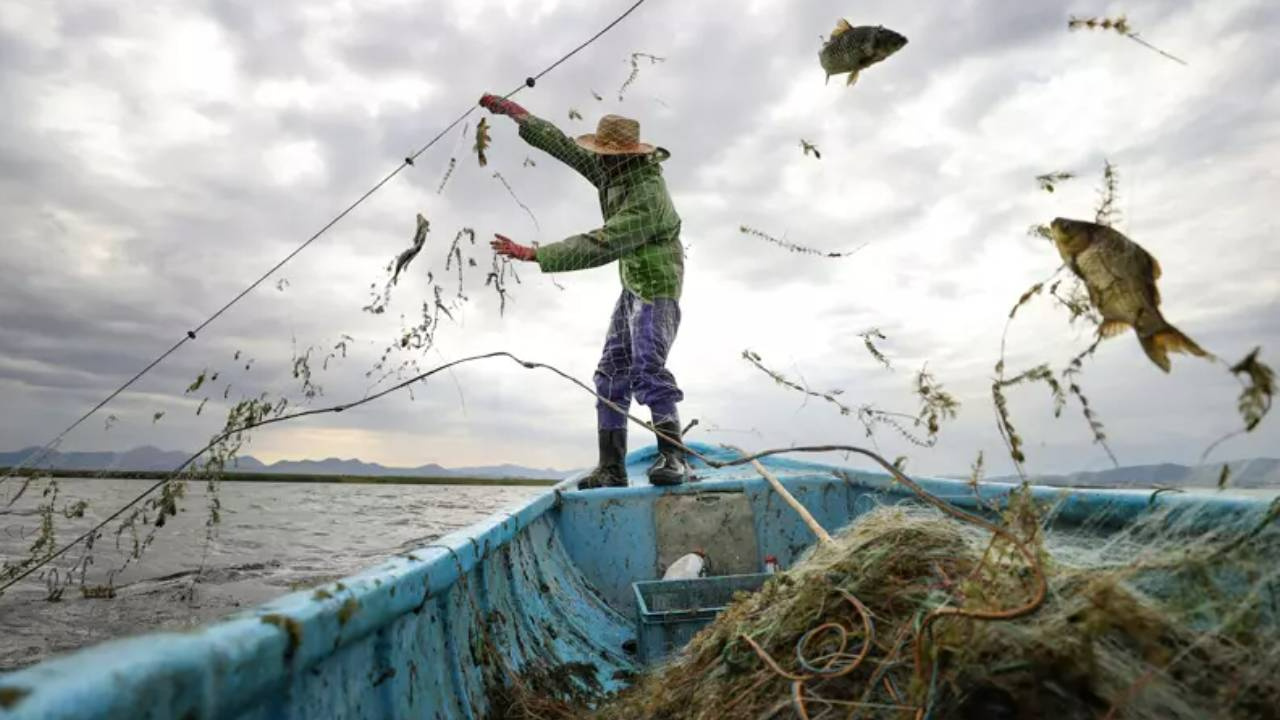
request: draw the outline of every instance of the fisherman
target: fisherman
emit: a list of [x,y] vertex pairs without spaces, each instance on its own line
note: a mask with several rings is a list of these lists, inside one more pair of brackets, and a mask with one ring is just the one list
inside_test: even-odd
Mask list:
[[508,116],[518,124],[520,137],[579,172],[597,189],[604,222],[600,228],[539,247],[523,246],[496,232],[490,247],[499,255],[537,263],[544,273],[590,269],[618,260],[622,290],[611,317],[601,358],[595,371],[599,460],[596,468],[579,483],[579,489],[626,486],[627,411],[632,396],[650,409],[659,451],[647,474],[652,485],[678,485],[689,478],[689,466],[681,444],[681,428],[676,405],[684,397],[666,363],[680,320],[679,302],[683,277],[683,249],[679,239],[680,223],[658,165],[669,157],[669,151],[640,141],[638,121],[615,115],[606,115],[599,120],[596,132],[571,139],[550,122],[533,115],[515,102],[485,93],[479,104],[494,113]]

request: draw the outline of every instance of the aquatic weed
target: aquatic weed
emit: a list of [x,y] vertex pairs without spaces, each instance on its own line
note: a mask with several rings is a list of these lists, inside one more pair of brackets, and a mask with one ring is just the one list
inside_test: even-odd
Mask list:
[[1074,178],[1075,174],[1065,171],[1056,171],[1035,176],[1035,180],[1040,188],[1049,193],[1054,193],[1057,184]]
[[660,62],[664,62],[665,58],[642,52],[633,52],[630,56],[629,61],[631,69],[629,74],[620,87],[618,91],[618,102],[623,101],[625,92],[638,78],[640,71],[639,59],[648,59],[650,65],[654,65]]
[[1067,26],[1069,30],[1077,30],[1082,29],[1093,30],[1114,31],[1159,54],[1182,65],[1187,65],[1185,61],[1150,43],[1144,39],[1132,28],[1124,15],[1113,17],[1082,17],[1070,16]]
[[1114,226],[1119,218],[1120,212],[1117,205],[1119,190],[1119,175],[1115,165],[1108,160],[1104,159],[1104,165],[1102,185],[1098,192],[1099,196],[1099,201],[1095,209],[1095,223],[1107,226]]
[[789,241],[784,238],[777,238],[762,231],[742,224],[739,229],[741,233],[760,238],[784,248],[795,253],[815,255],[823,257],[834,258],[848,257],[856,253],[865,247],[867,243],[860,245],[852,250],[839,252],[835,251],[824,251],[805,246]]
[[476,126],[475,139],[473,150],[477,157],[479,166],[484,168],[487,164],[487,158],[485,154],[491,143],[491,138],[489,134],[489,126],[487,122],[487,118],[482,117]]
[[874,340],[888,340],[880,328],[871,328],[858,334],[858,337],[862,338],[865,347],[870,354],[887,369],[892,369],[892,366],[888,358],[882,353],[874,342]]
[[284,653],[284,659],[287,663],[295,655],[297,648],[303,643],[303,628],[300,622],[293,618],[280,614],[265,614],[261,618],[262,623],[275,626],[285,633],[287,641]]

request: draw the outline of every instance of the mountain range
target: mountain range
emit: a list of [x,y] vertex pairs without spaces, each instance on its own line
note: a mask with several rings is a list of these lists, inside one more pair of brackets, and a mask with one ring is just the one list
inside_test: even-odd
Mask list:
[[[307,475],[446,477],[557,479],[565,477],[570,471],[547,468],[532,468],[513,464],[452,468],[433,463],[414,467],[390,467],[357,459],[285,460],[267,464],[251,456],[240,456],[231,471]],[[1029,479],[1036,484],[1071,487],[1217,487],[1223,463],[1192,466],[1164,463],[1051,475],[1034,475]],[[185,461],[190,453],[162,450],[150,445],[122,452],[52,452],[39,466],[48,468],[70,470],[168,471]],[[1230,462],[1229,486],[1239,488],[1280,488],[1280,458],[1255,458]],[[39,450],[35,446],[16,451],[0,453],[0,467],[12,467]],[[996,476],[985,479],[998,482],[1018,482],[1018,476]]]
[[[239,456],[230,471],[303,475],[393,476],[435,477],[561,479],[570,472],[548,468],[533,468],[512,464],[470,467],[448,468],[433,463],[414,467],[390,467],[357,459],[283,460],[268,464],[250,456]],[[149,445],[122,452],[53,452],[40,463],[39,467],[62,470],[169,471],[186,461],[191,453],[163,450]],[[0,467],[14,467],[40,450],[36,446],[11,452],[0,452]]]
[[[1058,486],[1081,487],[1161,487],[1187,488],[1194,487],[1214,488],[1218,485],[1224,463],[1216,463],[1194,466],[1165,463],[1159,464],[1130,466],[1096,471],[1087,471],[1058,475],[1033,475],[1028,479],[1035,484]],[[1229,469],[1227,486],[1237,488],[1280,488],[1280,458],[1254,458],[1227,462]],[[998,482],[1019,482],[1017,475],[986,478]]]

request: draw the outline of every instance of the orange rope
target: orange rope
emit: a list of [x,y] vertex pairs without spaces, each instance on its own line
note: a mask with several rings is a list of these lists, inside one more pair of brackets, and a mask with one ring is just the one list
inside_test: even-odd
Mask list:
[[868,702],[880,677],[889,670],[891,665],[897,662],[898,655],[907,638],[909,628],[905,624],[899,630],[893,642],[892,648],[887,652],[886,656],[880,663],[880,667],[872,676],[859,701],[854,704],[849,716],[849,720],[857,720],[862,706],[869,706]]
[[[798,659],[804,664],[808,664],[803,658],[803,649],[815,634],[829,628],[837,630],[839,634],[838,648],[824,657],[827,661],[820,672],[805,674],[796,674],[786,670],[755,640],[746,634],[739,635],[752,649],[763,663],[776,675],[791,681],[792,703],[801,720],[810,720],[804,693],[805,682],[814,679],[835,679],[851,673],[865,661],[875,644],[874,640],[875,634],[870,612],[856,596],[841,588],[836,591],[855,609],[861,619],[864,633],[862,647],[853,660],[843,667],[833,670],[835,663],[841,658],[849,657],[844,651],[847,646],[849,631],[837,622],[826,623],[810,630],[802,637],[797,649]],[[723,709],[727,710],[763,683],[763,679]],[[814,697],[821,702],[832,702],[825,699]]]
[[[756,641],[746,634],[739,634],[740,638],[746,641],[760,659],[776,674],[794,682],[802,682],[816,678],[831,679],[841,677],[850,673],[864,662],[874,645],[874,626],[871,620],[870,611],[855,596],[840,588],[836,589],[857,611],[863,623],[864,639],[861,650],[847,666],[831,672],[822,672],[806,674],[794,674],[782,668],[772,656]],[[847,644],[847,630],[837,623],[827,623],[806,633],[806,639],[816,631],[832,626],[841,632],[840,649],[831,655],[831,659],[823,669],[831,668],[837,657],[844,657],[842,651]]]
[[798,680],[792,682],[792,693],[793,703],[801,720],[810,720],[805,703],[803,692],[804,683]]
[[727,715],[729,710],[734,707],[740,702],[748,697],[771,679],[769,676],[761,676],[751,687],[739,694],[722,708],[723,712]]
[[803,681],[812,678],[812,675],[799,675],[793,674],[781,667],[764,648],[759,645],[756,641],[746,634],[740,634],[739,637],[747,642],[759,657],[775,674],[792,681]]
[[937,608],[926,616],[916,636],[915,650],[916,676],[927,681],[924,670],[925,636],[930,625],[939,618],[948,616],[963,617],[986,621],[1015,619],[1035,612],[1043,603],[1047,595],[1048,585],[1037,557],[1029,547],[1010,531],[983,518],[955,507],[931,494],[895,468],[889,466],[894,477],[924,501],[945,513],[960,520],[976,525],[1011,543],[1023,557],[1034,576],[1036,588],[1032,598],[1022,605],[1002,610],[969,610],[961,608],[945,607]]
[[690,449],[691,454],[713,467],[723,467],[743,464],[759,458],[775,454],[794,452],[822,452],[843,451],[859,454],[872,459],[925,503],[956,519],[978,526],[1011,543],[1026,562],[1034,577],[1035,589],[1032,598],[1022,605],[1002,610],[972,610],[948,607],[938,608],[925,617],[915,641],[915,670],[918,678],[926,679],[924,670],[925,634],[932,623],[941,617],[954,616],[986,621],[1015,619],[1035,612],[1043,603],[1047,595],[1048,585],[1038,559],[1030,548],[1010,531],[975,514],[960,509],[930,493],[878,454],[864,448],[844,445],[824,445],[820,446],[802,446],[763,452],[726,462],[714,461]]
[[894,688],[888,677],[884,677],[883,680],[883,684],[886,690],[895,703],[900,703],[902,700]]

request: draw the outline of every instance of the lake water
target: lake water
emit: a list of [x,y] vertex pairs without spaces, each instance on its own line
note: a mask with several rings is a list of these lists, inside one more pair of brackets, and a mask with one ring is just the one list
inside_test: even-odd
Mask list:
[[[221,486],[222,515],[216,541],[206,545],[207,497],[202,483],[190,483],[179,514],[169,519],[142,557],[114,576],[115,599],[85,599],[76,586],[69,587],[58,602],[47,602],[46,580],[33,576],[0,596],[0,671],[31,664],[48,655],[151,629],[184,629],[286,593],[341,578],[390,556],[428,543],[449,532],[481,520],[497,510],[545,492],[548,488],[499,486],[356,485],[352,484],[227,482]],[[153,484],[149,480],[60,479],[61,496],[69,501],[84,499],[90,503],[84,519],[69,520],[57,515],[59,542],[70,540]],[[42,487],[34,487],[6,513],[0,507],[0,556],[11,562],[26,556],[40,522],[34,511]],[[97,542],[87,584],[100,584],[128,558],[133,543],[126,533],[117,549],[113,523]],[[69,567],[82,555],[79,549],[70,551],[58,565]]]

